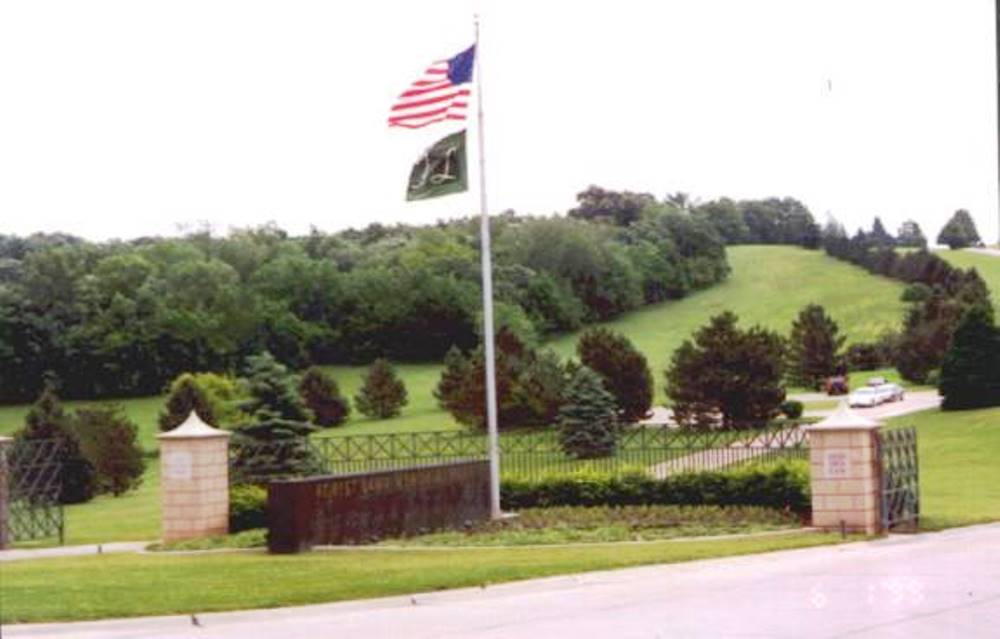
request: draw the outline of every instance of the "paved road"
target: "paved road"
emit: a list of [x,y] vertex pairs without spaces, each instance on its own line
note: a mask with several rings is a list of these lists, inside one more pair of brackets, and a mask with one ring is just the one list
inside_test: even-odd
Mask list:
[[966,250],[977,253],[994,256],[996,257],[1000,257],[1000,249],[994,248],[971,248]]
[[259,611],[199,615],[200,628],[192,627],[189,617],[167,617],[105,622],[4,628],[4,637],[97,639],[274,638],[334,637],[338,639],[391,637],[488,639],[542,637],[546,639],[608,637],[619,639],[667,637],[772,637],[777,638],[902,637],[908,639],[983,638],[1000,636],[1000,524],[831,547],[534,580],[482,589],[469,589],[370,601]]

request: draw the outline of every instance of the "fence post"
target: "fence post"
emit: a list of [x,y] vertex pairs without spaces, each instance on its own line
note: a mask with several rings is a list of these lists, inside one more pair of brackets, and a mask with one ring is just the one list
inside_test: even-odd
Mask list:
[[0,437],[0,550],[8,549],[12,541],[9,518],[10,516],[10,507],[9,503],[10,495],[10,471],[8,461],[8,450],[13,440],[9,437]]
[[229,461],[228,446],[230,433],[206,425],[193,410],[186,421],[175,429],[157,436],[160,443],[161,475],[162,531],[164,542],[225,534],[228,530],[229,490]]
[[877,443],[880,423],[852,412],[844,401],[834,414],[817,424],[805,427],[809,440],[812,498],[812,522],[814,526],[829,531],[844,530],[874,534],[881,532],[881,469]]

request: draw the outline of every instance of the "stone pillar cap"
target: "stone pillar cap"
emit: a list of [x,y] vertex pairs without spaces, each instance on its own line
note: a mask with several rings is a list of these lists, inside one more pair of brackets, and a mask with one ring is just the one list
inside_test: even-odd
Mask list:
[[157,435],[157,439],[198,439],[224,437],[229,438],[232,434],[227,431],[214,428],[202,421],[193,409],[187,419],[179,426],[167,432]]
[[851,410],[846,400],[842,400],[835,412],[820,422],[815,424],[804,427],[804,430],[811,431],[838,430],[869,430],[879,428],[882,424],[879,422],[858,414]]
[[0,444],[4,444],[13,441],[13,438],[8,436],[0,436]]

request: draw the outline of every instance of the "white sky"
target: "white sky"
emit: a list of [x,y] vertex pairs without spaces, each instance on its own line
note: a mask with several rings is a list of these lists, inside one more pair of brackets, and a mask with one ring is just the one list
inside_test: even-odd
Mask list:
[[425,145],[451,131],[439,124],[418,132],[388,129],[384,121],[394,97],[432,61],[452,55],[471,43],[473,11],[481,12],[490,209],[537,213],[563,212],[587,184],[664,194],[680,189],[700,198],[790,195],[803,199],[822,225],[828,210],[851,229],[879,214],[892,232],[907,216],[917,219],[931,239],[956,207],[970,209],[985,240],[997,239],[997,114],[993,2],[989,0],[711,0],[556,2],[509,0],[478,3],[436,0],[390,2],[169,0],[4,0],[0,5],[0,234],[63,230],[94,239],[177,233],[179,224],[207,223],[217,230],[274,221],[293,233],[399,221],[424,222],[478,211],[476,192],[413,205],[402,201],[410,165]]

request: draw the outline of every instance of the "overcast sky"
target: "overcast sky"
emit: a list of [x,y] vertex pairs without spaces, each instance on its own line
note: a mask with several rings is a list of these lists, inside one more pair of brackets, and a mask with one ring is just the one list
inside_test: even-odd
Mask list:
[[488,198],[492,212],[561,213],[574,204],[574,194],[590,184],[663,194],[681,189],[699,198],[789,195],[802,199],[822,224],[828,211],[852,229],[880,214],[891,231],[912,216],[932,239],[952,211],[969,208],[986,240],[997,240],[997,100],[993,0],[709,0],[558,2],[507,0],[496,2],[277,1],[3,0],[0,17],[0,234],[61,230],[96,239],[177,233],[180,225],[210,224],[216,231],[273,221],[293,233],[399,221],[426,222],[478,211],[477,192],[411,205],[403,201],[409,167],[426,145],[456,128],[439,124],[417,132],[386,128],[390,103],[430,62],[456,53],[473,41],[472,13],[481,12]]

